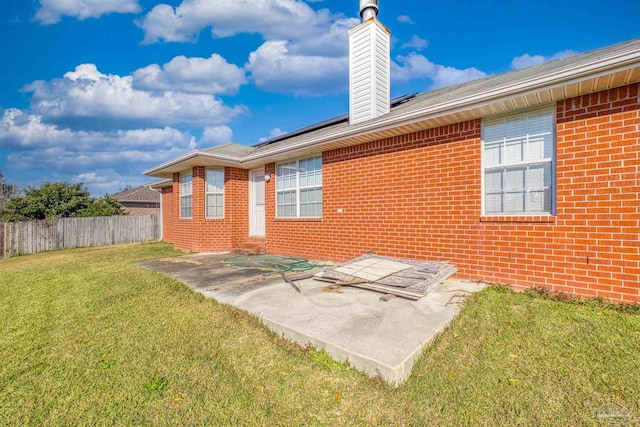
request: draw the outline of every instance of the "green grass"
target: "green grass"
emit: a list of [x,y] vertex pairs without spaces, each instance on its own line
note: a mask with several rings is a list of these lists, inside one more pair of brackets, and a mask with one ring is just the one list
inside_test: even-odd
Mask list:
[[326,354],[295,346],[270,333],[254,317],[196,294],[176,281],[135,266],[134,262],[180,255],[164,244],[152,244],[71,250],[0,260],[0,425],[436,425],[631,425],[640,421],[640,316],[588,304],[566,304],[545,297],[490,288],[471,298],[456,321],[426,349],[406,384],[395,389],[330,359]]

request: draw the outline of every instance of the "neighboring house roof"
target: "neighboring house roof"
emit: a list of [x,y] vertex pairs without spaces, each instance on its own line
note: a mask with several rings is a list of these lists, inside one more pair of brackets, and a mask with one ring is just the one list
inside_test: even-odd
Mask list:
[[121,203],[129,202],[148,203],[160,203],[160,194],[156,191],[149,188],[149,185],[144,185],[117,193],[111,196]]
[[146,175],[167,178],[176,172],[195,166],[230,166],[250,168],[299,156],[317,154],[329,150],[344,147],[411,132],[495,115],[609,89],[633,83],[640,82],[640,38],[570,57],[461,84],[418,94],[393,107],[389,113],[375,119],[351,126],[344,116],[250,147],[241,144],[229,143],[208,149],[194,151],[145,171]]

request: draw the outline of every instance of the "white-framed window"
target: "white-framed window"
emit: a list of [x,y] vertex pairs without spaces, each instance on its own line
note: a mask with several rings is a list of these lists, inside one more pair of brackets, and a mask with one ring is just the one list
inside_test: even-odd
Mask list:
[[514,215],[553,214],[555,207],[555,108],[547,108],[482,121],[483,181],[483,215]]
[[208,218],[224,218],[224,168],[206,168],[205,199],[205,216]]
[[179,185],[179,192],[180,214],[180,218],[192,218],[192,170],[180,172]]
[[276,216],[280,218],[313,217],[322,217],[322,156],[312,158],[280,164],[276,165]]

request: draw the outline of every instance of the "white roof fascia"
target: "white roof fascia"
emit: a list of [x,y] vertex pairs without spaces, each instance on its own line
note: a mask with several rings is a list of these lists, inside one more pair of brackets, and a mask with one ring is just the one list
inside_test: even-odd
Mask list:
[[458,112],[474,107],[478,107],[501,100],[506,100],[515,96],[523,96],[546,87],[550,89],[559,86],[578,82],[587,78],[593,78],[619,71],[623,71],[640,66],[640,48],[630,52],[626,52],[622,55],[618,55],[573,68],[567,69],[496,89],[413,111],[386,119],[383,117],[376,119],[374,123],[364,123],[360,125],[350,125],[349,129],[283,147],[279,149],[270,150],[263,153],[251,154],[242,158],[242,162],[255,160],[314,145],[351,137],[356,137],[376,131],[383,130],[398,126]]
[[232,163],[236,163],[238,165],[242,165],[242,159],[237,157],[220,155],[213,154],[200,151],[192,151],[180,157],[176,158],[157,166],[147,170],[142,173],[145,175],[156,173],[166,168],[177,165],[181,163],[192,159],[198,157],[203,157],[215,160]]
[[444,116],[502,101],[529,95],[543,89],[551,89],[610,74],[625,71],[640,66],[640,48],[636,48],[630,51],[626,51],[595,60],[588,63],[539,76],[468,96],[449,101],[386,118],[383,116],[366,123],[351,125],[347,128],[333,133],[310,139],[304,140],[292,145],[286,145],[270,149],[266,148],[263,152],[252,154],[242,157],[220,155],[199,151],[194,151],[142,172],[146,175],[153,174],[186,161],[199,157],[231,163],[240,166],[249,162],[253,162],[288,152],[306,148],[343,139],[353,138],[384,130]]

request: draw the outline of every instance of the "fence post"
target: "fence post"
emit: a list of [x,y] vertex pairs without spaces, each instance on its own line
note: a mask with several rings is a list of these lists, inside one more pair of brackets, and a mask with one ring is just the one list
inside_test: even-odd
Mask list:
[[5,258],[5,223],[0,222],[0,258]]

